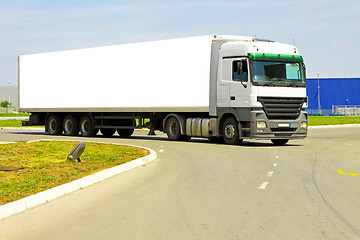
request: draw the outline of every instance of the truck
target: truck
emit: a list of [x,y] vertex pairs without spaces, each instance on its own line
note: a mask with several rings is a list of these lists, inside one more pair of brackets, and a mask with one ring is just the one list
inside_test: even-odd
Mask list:
[[234,145],[239,144],[245,139],[271,140],[274,145],[283,145],[292,139],[301,139],[306,137],[308,128],[306,108],[307,104],[305,67],[304,60],[296,46],[252,37],[225,35],[207,35],[199,36],[80,49],[23,55],[18,57],[19,110],[31,113],[27,125],[45,125],[45,131],[52,135],[59,135],[92,137],[100,133],[105,137],[113,136],[116,132],[122,137],[130,137],[135,129],[148,128],[151,135],[156,130],[166,133],[169,140],[188,141],[192,137],[205,138]]

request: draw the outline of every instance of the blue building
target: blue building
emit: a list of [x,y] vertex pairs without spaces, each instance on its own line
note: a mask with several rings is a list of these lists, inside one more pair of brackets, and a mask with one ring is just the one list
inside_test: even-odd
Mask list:
[[[307,81],[307,87],[306,85],[308,100],[308,112],[310,113],[319,110],[318,103],[319,97],[320,95],[320,104],[322,112],[327,114],[331,113],[332,105],[341,105],[345,107],[349,106],[360,105],[360,78],[320,78],[318,83],[318,78],[308,78]],[[318,88],[318,84],[320,87],[320,94]]]

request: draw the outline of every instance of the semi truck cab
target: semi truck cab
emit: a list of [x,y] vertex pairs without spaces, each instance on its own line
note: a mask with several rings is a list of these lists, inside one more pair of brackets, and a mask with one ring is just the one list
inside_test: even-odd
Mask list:
[[239,140],[235,139],[229,140],[229,143],[237,143],[246,138],[259,139],[271,139],[274,144],[283,145],[290,139],[303,138],[307,136],[307,114],[305,110],[307,106],[305,66],[303,59],[295,46],[267,40],[259,40],[252,38],[237,38],[232,41],[230,36],[227,41],[218,44],[219,50],[219,61],[217,79],[217,90],[216,113],[220,119],[226,119],[225,115],[236,117],[237,126],[233,125],[226,127],[222,121],[223,128],[219,127],[220,134],[227,140],[226,134],[230,138],[234,136],[239,132]]

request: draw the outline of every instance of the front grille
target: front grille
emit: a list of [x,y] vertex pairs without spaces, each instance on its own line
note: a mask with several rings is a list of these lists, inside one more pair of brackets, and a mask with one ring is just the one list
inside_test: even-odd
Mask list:
[[297,119],[300,113],[303,104],[306,100],[306,98],[299,98],[277,97],[258,97],[258,101],[262,104],[264,112],[265,112],[269,120],[270,119]]

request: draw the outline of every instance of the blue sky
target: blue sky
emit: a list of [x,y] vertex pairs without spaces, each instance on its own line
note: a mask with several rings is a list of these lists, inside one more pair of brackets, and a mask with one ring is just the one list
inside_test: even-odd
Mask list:
[[360,1],[356,0],[339,1],[335,0],[304,0],[300,1],[286,0],[216,0],[198,1],[194,0],[156,1],[75,0],[10,0],[0,0],[0,86],[7,86],[9,80],[12,85],[17,85],[17,56],[25,54],[92,47],[144,41],[212,34],[225,34],[251,36],[255,36],[287,43],[293,43],[293,38],[305,60],[308,77],[316,77],[317,73],[322,77],[360,77],[360,50],[359,46],[360,34]]

